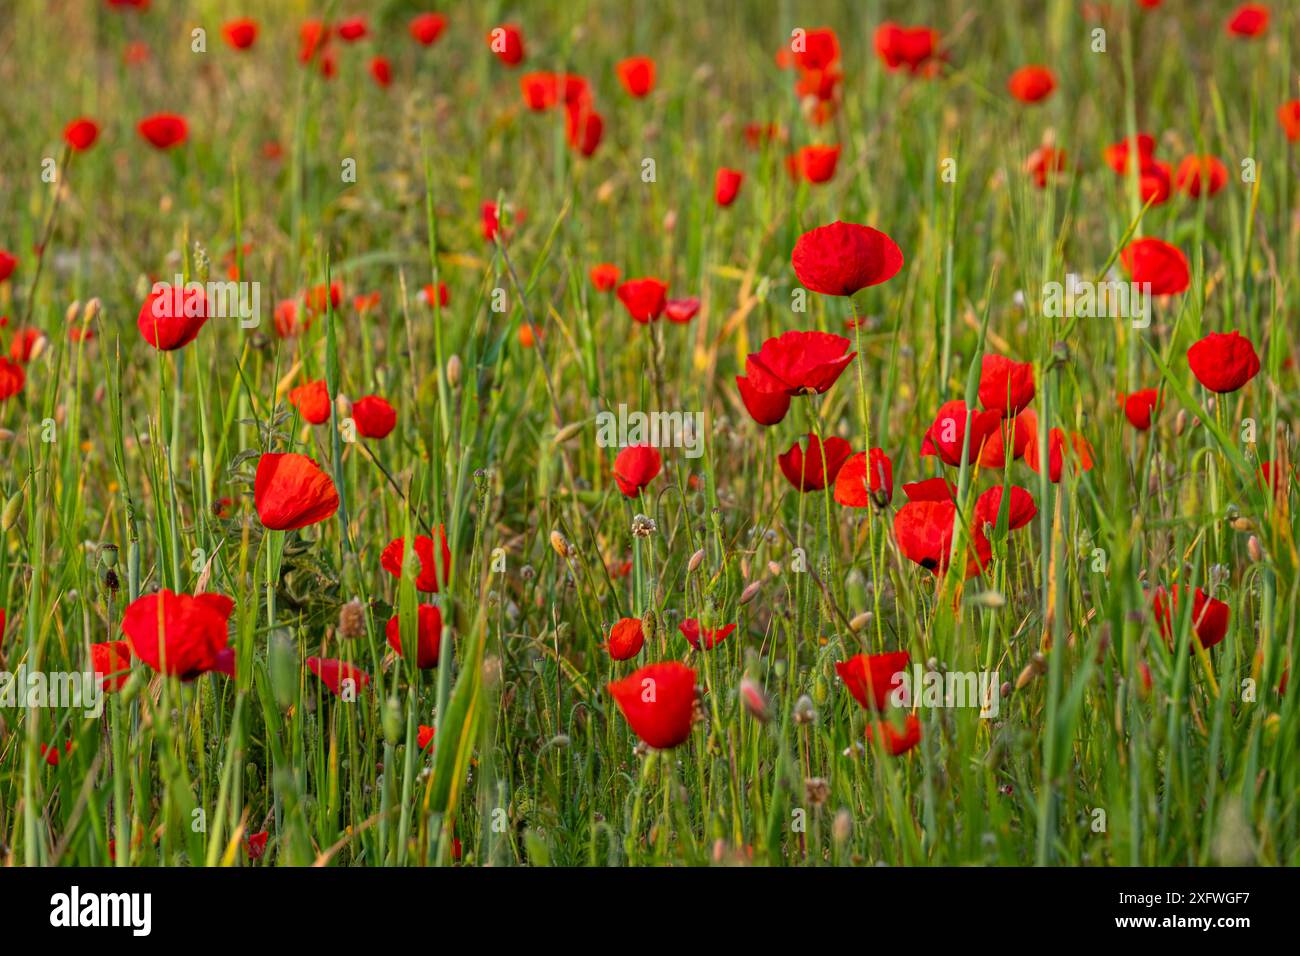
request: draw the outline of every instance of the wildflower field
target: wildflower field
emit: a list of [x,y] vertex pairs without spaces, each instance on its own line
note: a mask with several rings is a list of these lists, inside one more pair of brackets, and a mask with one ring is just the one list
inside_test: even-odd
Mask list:
[[1300,88],[1294,56],[1300,9],[1284,0],[1006,0],[627,3],[242,0],[8,0],[0,43],[0,862],[28,866],[1290,866],[1300,862],[1300,707],[1293,687],[1300,593],[1297,517]]

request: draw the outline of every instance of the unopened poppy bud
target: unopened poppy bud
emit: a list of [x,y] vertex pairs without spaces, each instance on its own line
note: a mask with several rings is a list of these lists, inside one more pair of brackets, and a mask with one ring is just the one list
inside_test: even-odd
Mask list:
[[999,592],[992,590],[987,590],[976,595],[972,598],[972,602],[980,606],[993,609],[1003,608],[1006,603],[1005,597]]
[[1233,530],[1240,532],[1248,532],[1253,528],[1253,524],[1251,520],[1244,516],[1239,515],[1231,519],[1229,523]]
[[851,630],[858,632],[869,626],[874,616],[872,611],[866,611],[855,616],[849,621]]
[[566,537],[559,530],[553,530],[550,535],[550,543],[553,549],[561,558],[568,558],[573,554],[573,550],[572,546]]
[[336,399],[335,404],[337,416],[340,421],[352,417],[353,408],[351,400],[345,395],[339,394]]
[[15,434],[11,429],[0,428],[0,441],[8,442],[14,440]]
[[1188,415],[1185,409],[1180,409],[1175,418],[1175,425],[1174,430],[1176,436],[1182,436],[1188,425]]
[[1247,551],[1252,561],[1258,563],[1264,561],[1264,552],[1258,537],[1252,534],[1248,539],[1247,544]]
[[738,603],[743,606],[753,600],[761,590],[762,581],[755,581],[748,585],[742,592]]
[[841,809],[836,815],[833,825],[832,832],[833,840],[838,844],[844,844],[849,840],[852,834],[852,817],[848,810]]
[[382,723],[386,743],[395,747],[400,740],[402,723],[400,702],[396,696],[392,696],[387,699],[383,713]]
[[0,528],[6,533],[13,528],[17,521],[21,508],[23,497],[22,491],[16,493],[8,499],[0,516]]
[[687,569],[689,573],[693,573],[699,568],[703,561],[705,556],[705,549],[700,547],[691,557],[688,562]]
[[41,333],[33,342],[29,354],[29,361],[34,362],[39,359],[47,347],[48,341],[48,337]]
[[97,317],[102,308],[101,300],[96,296],[87,303],[82,315],[83,322],[89,323]]
[[461,382],[462,372],[462,366],[461,361],[457,355],[453,354],[449,358],[447,362],[446,376],[449,386],[454,389],[458,388]]
[[554,444],[558,445],[567,442],[579,433],[587,422],[579,421],[565,426],[558,431],[554,438]]
[[768,571],[773,576],[779,576],[782,571],[781,565],[778,562],[769,560],[768,565]]
[[80,316],[82,311],[82,307],[79,300],[74,300],[68,307],[65,313],[65,323],[70,324],[77,321]]
[[277,630],[270,638],[268,645],[268,668],[272,691],[277,704],[285,712],[296,702],[301,674],[301,663],[296,643],[282,630]]
[[767,723],[770,716],[767,698],[762,689],[751,677],[745,675],[742,679],[739,687],[741,698],[746,710],[757,720],[761,723]]
[[677,215],[675,210],[669,210],[664,216],[662,222],[662,228],[665,233],[671,233],[675,230],[677,219]]

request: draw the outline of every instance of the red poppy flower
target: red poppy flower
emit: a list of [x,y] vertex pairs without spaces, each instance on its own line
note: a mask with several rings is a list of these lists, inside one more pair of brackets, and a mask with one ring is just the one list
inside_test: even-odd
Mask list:
[[282,300],[276,305],[273,316],[273,323],[277,336],[281,338],[289,338],[306,331],[310,324],[310,320],[304,320],[300,328],[298,322],[298,314],[297,303],[293,300]]
[[34,353],[38,354],[38,345],[42,350],[47,337],[40,329],[28,327],[16,329],[9,350],[9,356],[12,360],[25,364],[31,361]]
[[1212,197],[1226,185],[1228,175],[1226,167],[1217,157],[1210,155],[1197,156],[1193,155],[1184,158],[1178,167],[1175,178],[1175,184],[1178,190],[1193,198],[1199,198],[1203,192]]
[[66,126],[63,134],[66,143],[75,151],[84,151],[90,149],[98,138],[99,128],[95,122],[87,118],[80,118],[73,121]]
[[496,203],[492,201],[484,201],[480,207],[480,213],[481,229],[484,240],[490,243],[494,242],[500,227],[499,215]]
[[811,291],[829,295],[851,296],[860,290],[887,281],[899,272],[904,262],[901,251],[895,242],[885,233],[867,226],[837,221],[828,225],[812,229],[799,237],[792,252],[791,261],[800,282]]
[[235,606],[231,598],[215,593],[192,595],[163,590],[136,598],[124,611],[121,627],[135,656],[155,671],[177,676],[186,681],[218,668],[218,657],[228,644],[227,621]]
[[586,102],[577,102],[566,106],[566,136],[569,146],[585,157],[590,157],[598,147],[603,135],[603,117]]
[[937,53],[939,38],[937,30],[926,27],[903,27],[892,22],[886,22],[877,29],[874,36],[874,45],[876,53],[890,71],[896,71],[905,68],[914,73],[920,72]]
[[736,624],[728,624],[715,628],[702,627],[697,618],[687,618],[680,623],[679,630],[693,649],[700,650],[702,645],[704,650],[710,650],[727,638],[736,628]]
[[326,520],[335,514],[340,502],[332,479],[308,457],[294,453],[268,453],[261,456],[255,478],[254,501],[261,523],[270,530],[294,530]]
[[1121,253],[1120,259],[1133,282],[1141,284],[1151,284],[1150,292],[1154,295],[1170,295],[1185,292],[1190,284],[1190,272],[1186,258],[1179,249],[1161,240],[1148,237],[1131,241]]
[[842,147],[838,145],[809,145],[801,148],[787,159],[787,166],[793,178],[797,179],[801,177],[810,183],[819,184],[830,180],[834,175]]
[[[1054,428],[1049,431],[1048,444],[1049,480],[1053,483],[1060,483],[1063,465],[1067,459],[1074,465],[1076,473],[1080,471],[1089,471],[1093,466],[1093,450],[1087,440],[1079,433],[1071,433],[1068,437],[1061,428]],[[1036,474],[1040,471],[1039,451],[1036,437],[1025,449],[1025,461]]]
[[6,357],[0,356],[0,401],[6,400],[21,392],[25,384],[25,373],[21,365],[10,361]]
[[1008,82],[1008,88],[1013,97],[1022,102],[1031,104],[1039,102],[1049,97],[1056,87],[1056,81],[1053,72],[1046,67],[1038,65],[1021,67],[1013,73]]
[[1005,467],[1007,444],[1011,445],[1012,461],[1022,458],[1028,444],[1033,440],[1037,430],[1037,421],[1035,413],[1027,407],[1012,419],[1004,419],[999,428],[999,434],[988,437],[978,459],[981,468],[1001,469]]
[[1064,172],[1068,169],[1068,160],[1065,151],[1049,145],[1044,145],[1035,150],[1026,160],[1024,169],[1032,178],[1036,186],[1041,189],[1046,187],[1049,177],[1054,174]]
[[559,101],[559,79],[555,74],[548,72],[530,72],[520,77],[520,88],[526,105],[531,111],[540,112],[553,107]]
[[167,149],[181,144],[186,140],[188,133],[188,125],[183,117],[175,114],[163,113],[150,116],[141,121],[137,127],[139,134],[158,150]]
[[221,28],[221,33],[228,45],[237,50],[247,49],[253,45],[256,39],[258,31],[258,25],[256,21],[250,18],[239,18],[226,22]]
[[131,657],[130,646],[127,641],[118,640],[90,644],[92,671],[97,675],[99,687],[106,692],[118,691],[125,685],[130,676]]
[[[1012,486],[1010,492],[1008,519],[1008,531],[1014,531],[1028,524],[1037,515],[1037,507],[1030,492],[1020,487]],[[998,485],[991,488],[980,495],[973,509],[975,527],[980,528],[986,524],[996,526],[1004,492],[1003,486]]]
[[[1227,604],[1209,596],[1200,588],[1194,588],[1191,622],[1193,629],[1203,648],[1209,649],[1221,642],[1226,635],[1230,617],[1230,609]],[[1162,587],[1156,589],[1151,596],[1152,611],[1161,633],[1167,641],[1172,641],[1173,619],[1178,613],[1179,600],[1188,588],[1181,585],[1175,585],[1167,591]]]
[[899,675],[906,671],[910,663],[910,654],[905,650],[870,655],[858,654],[845,661],[835,663],[836,671],[854,698],[862,708],[883,713],[889,709],[889,698],[892,692],[901,685],[902,681]]
[[1229,34],[1245,38],[1254,38],[1262,35],[1268,27],[1270,16],[1270,8],[1262,3],[1245,3],[1237,8],[1226,23],[1226,29]]
[[10,253],[0,248],[0,282],[3,282],[11,276],[17,265],[18,259]]
[[391,85],[392,79],[391,63],[387,58],[381,55],[377,55],[371,59],[368,69],[375,82],[382,88],[386,88]]
[[662,463],[660,453],[653,447],[646,445],[624,447],[616,456],[613,473],[619,489],[626,497],[633,498],[638,497],[643,489],[660,473]]
[[620,277],[620,269],[612,263],[601,263],[591,267],[589,274],[590,281],[597,291],[604,292],[614,288]]
[[1251,341],[1235,331],[1230,333],[1210,333],[1189,348],[1187,353],[1189,364],[1198,381],[1209,390],[1222,394],[1235,392],[1256,376],[1262,366]]
[[745,375],[736,375],[736,383],[746,410],[756,423],[766,427],[777,424],[782,421],[788,412],[790,405],[790,395],[783,391],[769,393],[756,390]]
[[324,284],[315,285],[304,294],[304,306],[309,313],[318,314],[326,311],[327,305],[336,310],[340,307],[343,299],[343,287],[341,281],[335,281],[330,283],[328,287]]
[[138,331],[147,343],[162,351],[176,350],[194,341],[208,318],[208,308],[204,288],[196,283],[184,287],[158,283],[153,288],[140,309],[137,320]]
[[1103,153],[1105,161],[1117,174],[1124,175],[1128,174],[1130,157],[1136,155],[1139,170],[1144,169],[1153,159],[1155,147],[1154,137],[1145,133],[1140,133],[1133,137],[1128,137],[1119,142],[1106,146]]
[[636,656],[643,647],[645,637],[641,621],[636,618],[624,617],[614,624],[608,637],[607,646],[611,659],[618,661],[628,660]]
[[892,502],[893,490],[892,462],[880,448],[872,448],[867,452],[860,452],[853,455],[844,462],[835,479],[834,498],[840,504],[849,507],[866,508],[874,501],[882,508]]
[[1154,388],[1148,388],[1125,395],[1120,394],[1120,403],[1129,422],[1139,431],[1147,431],[1151,426],[1153,412],[1157,410],[1160,404],[1159,391]]
[[905,718],[904,726],[901,731],[889,720],[881,720],[866,726],[865,735],[867,742],[873,742],[879,736],[886,751],[891,756],[899,756],[917,746],[921,739],[922,732],[919,718],[913,713],[908,713]]
[[681,324],[689,323],[699,311],[701,303],[698,298],[692,297],[683,299],[670,299],[666,300],[663,313],[665,318],[674,323]]
[[726,207],[731,205],[737,196],[743,181],[743,173],[739,170],[723,167],[717,170],[715,177],[715,201],[719,206]]
[[336,31],[340,39],[346,42],[355,42],[367,36],[369,32],[366,19],[360,16],[356,16],[341,21],[337,24]]
[[1139,193],[1141,201],[1144,205],[1149,202],[1153,205],[1160,205],[1167,201],[1171,193],[1172,174],[1169,165],[1157,160],[1153,160],[1141,170],[1139,178]]
[[352,416],[359,434],[364,437],[374,439],[382,439],[392,432],[396,424],[397,417],[396,410],[387,400],[375,395],[367,395],[355,401],[352,406]]
[[512,67],[522,62],[525,57],[525,53],[522,33],[518,26],[511,24],[494,27],[487,36],[487,41],[490,49],[502,63]]
[[316,57],[317,53],[322,51],[330,39],[331,29],[326,23],[317,19],[311,19],[304,22],[299,29],[299,43],[298,62],[305,65],[310,62]]
[[[415,584],[417,590],[426,593],[437,593],[441,583],[447,581],[451,563],[451,553],[446,538],[444,526],[440,525],[435,529],[440,539],[441,549],[441,565],[435,560],[433,538],[421,534],[415,538],[413,549],[419,568]],[[405,544],[404,538],[397,538],[389,543],[381,554],[381,566],[394,577],[401,578]]]
[[615,70],[619,80],[628,94],[636,98],[644,97],[652,91],[655,85],[656,67],[654,59],[648,56],[634,56],[617,62]]
[[667,287],[666,283],[654,278],[639,278],[625,281],[618,288],[616,294],[634,320],[640,323],[652,322],[659,317],[665,308]]
[[288,392],[288,402],[296,408],[307,422],[313,425],[320,425],[330,419],[331,403],[325,380],[321,379],[302,384]]
[[984,411],[968,410],[963,400],[955,399],[941,405],[934,421],[927,431],[920,452],[922,456],[936,455],[946,464],[956,466],[962,464],[962,451],[965,444],[968,420],[971,428],[969,446],[966,452],[966,462],[973,463],[978,460],[986,441],[999,432],[1002,414],[997,408]]
[[[904,557],[925,568],[937,576],[948,569],[957,513],[956,505],[950,500],[936,501],[908,501],[894,515],[894,533],[900,550]],[[975,576],[991,558],[991,547],[980,526],[975,525],[972,535],[973,553],[968,554],[964,577]]]
[[413,39],[423,45],[428,46],[436,42],[446,27],[447,18],[439,13],[426,13],[415,16],[409,23],[408,30]]
[[852,454],[851,447],[847,441],[836,436],[828,437],[823,445],[815,434],[809,433],[807,437],[808,448],[806,454],[798,441],[777,458],[784,477],[800,492],[819,491],[835,481],[840,469]]
[[349,691],[353,693],[369,684],[371,679],[369,674],[353,665],[338,659],[324,658],[313,656],[307,658],[306,663],[309,670],[322,681],[335,696],[342,697]]
[[686,741],[690,734],[693,721],[696,696],[695,687],[696,675],[694,670],[679,662],[672,661],[647,665],[622,680],[608,684],[606,688],[633,730],[647,745],[659,749],[670,749]]
[[764,144],[784,139],[784,133],[781,127],[775,123],[764,123],[750,122],[744,127],[743,136],[746,146],[752,150],[757,150]]
[[245,847],[248,858],[253,862],[263,856],[269,839],[269,831],[262,831],[257,833],[253,833],[248,836],[246,842]]
[[[430,669],[436,667],[439,661],[442,630],[441,614],[437,606],[423,603],[418,606],[416,662],[419,669]],[[395,614],[386,624],[386,635],[388,644],[398,655],[405,657],[400,631],[400,615]]]
[[1261,461],[1258,475],[1261,487],[1271,490],[1276,498],[1280,499],[1285,498],[1295,478],[1295,472],[1293,467],[1289,467],[1280,462]]
[[417,735],[417,746],[422,751],[427,749],[433,744],[436,737],[436,728],[431,726],[419,725]]
[[[46,763],[50,766],[57,767],[60,761],[60,754],[57,747],[57,743],[48,745],[42,742],[39,746],[40,752]],[[71,753],[73,746],[73,742],[69,740],[65,743],[64,754]]]
[[827,27],[805,29],[794,45],[793,53],[793,63],[803,70],[812,70],[825,69],[836,62],[840,55],[840,48],[837,36],[834,29]]
[[957,489],[956,483],[942,477],[936,477],[920,481],[903,484],[903,491],[909,502],[943,501],[955,502]]
[[823,394],[834,384],[857,353],[849,352],[850,340],[841,336],[817,331],[789,331],[778,337],[765,340],[758,353],[751,353],[746,360],[746,374],[750,387],[765,393],[783,393],[791,397],[814,393]]
[[[445,282],[439,282],[436,289],[437,305],[445,309],[449,305],[450,299],[449,289]],[[435,288],[433,284],[428,284],[423,287],[421,291],[421,297],[428,306],[433,307],[435,299]]]
[[1289,142],[1295,142],[1300,139],[1300,99],[1286,102],[1278,108],[1277,115],[1286,137]]
[[979,398],[982,406],[987,410],[996,410],[1005,418],[1013,418],[1032,401],[1035,391],[1032,363],[1020,363],[997,354],[985,354],[982,359],[981,377],[979,388]]

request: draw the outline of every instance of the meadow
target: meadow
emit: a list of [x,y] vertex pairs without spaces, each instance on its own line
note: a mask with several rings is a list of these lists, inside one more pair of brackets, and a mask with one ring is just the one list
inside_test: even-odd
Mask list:
[[1292,48],[1300,13],[1286,2],[953,0],[446,3],[272,0],[10,0],[0,41],[0,862],[29,866],[1290,866],[1300,862],[1300,706],[1288,683],[1297,643],[1296,352],[1300,96]]

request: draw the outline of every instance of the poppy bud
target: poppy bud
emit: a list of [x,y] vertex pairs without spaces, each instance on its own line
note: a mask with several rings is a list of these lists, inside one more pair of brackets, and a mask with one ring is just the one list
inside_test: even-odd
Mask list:
[[461,382],[462,365],[461,361],[457,355],[453,354],[449,358],[447,362],[446,376],[448,384],[453,390],[458,388]]
[[849,623],[851,629],[855,632],[859,632],[868,627],[874,618],[872,611],[867,611],[859,614],[852,618]]
[[385,740],[388,745],[396,746],[400,739],[402,723],[400,703],[397,697],[393,696],[387,699],[383,714],[382,722]]
[[587,423],[584,421],[578,421],[565,426],[558,431],[554,438],[554,444],[559,445],[565,443],[579,433]]
[[1253,562],[1259,563],[1264,560],[1264,553],[1260,542],[1257,536],[1252,535],[1248,538],[1247,545],[1247,550],[1250,557]]
[[742,592],[738,603],[743,606],[751,601],[759,592],[762,585],[762,581],[754,581],[747,586]]
[[65,321],[68,325],[74,322],[81,316],[81,304],[79,300],[74,300],[68,307],[65,313]]
[[336,412],[339,420],[351,417],[353,409],[351,400],[341,393],[336,397],[335,404]]
[[745,676],[741,681],[739,688],[742,701],[747,711],[759,722],[766,724],[770,718],[767,698],[760,685],[749,676]]
[[0,517],[0,529],[7,532],[13,528],[17,522],[23,499],[23,492],[19,491],[9,498],[4,507],[3,513]]
[[82,315],[83,322],[89,323],[97,317],[102,308],[101,300],[97,297],[93,297],[86,305]]
[[688,573],[692,573],[698,570],[704,559],[705,555],[705,548],[700,548],[689,559],[687,567]]
[[299,656],[296,644],[283,630],[277,630],[271,637],[268,647],[268,668],[273,695],[278,706],[287,711],[297,700],[300,677],[300,667]]
[[566,537],[559,530],[553,530],[550,535],[550,543],[553,549],[561,558],[568,558],[574,554],[574,549]]
[[850,839],[852,832],[852,816],[848,810],[841,809],[836,815],[833,825],[832,833],[834,841],[838,844],[846,843]]

